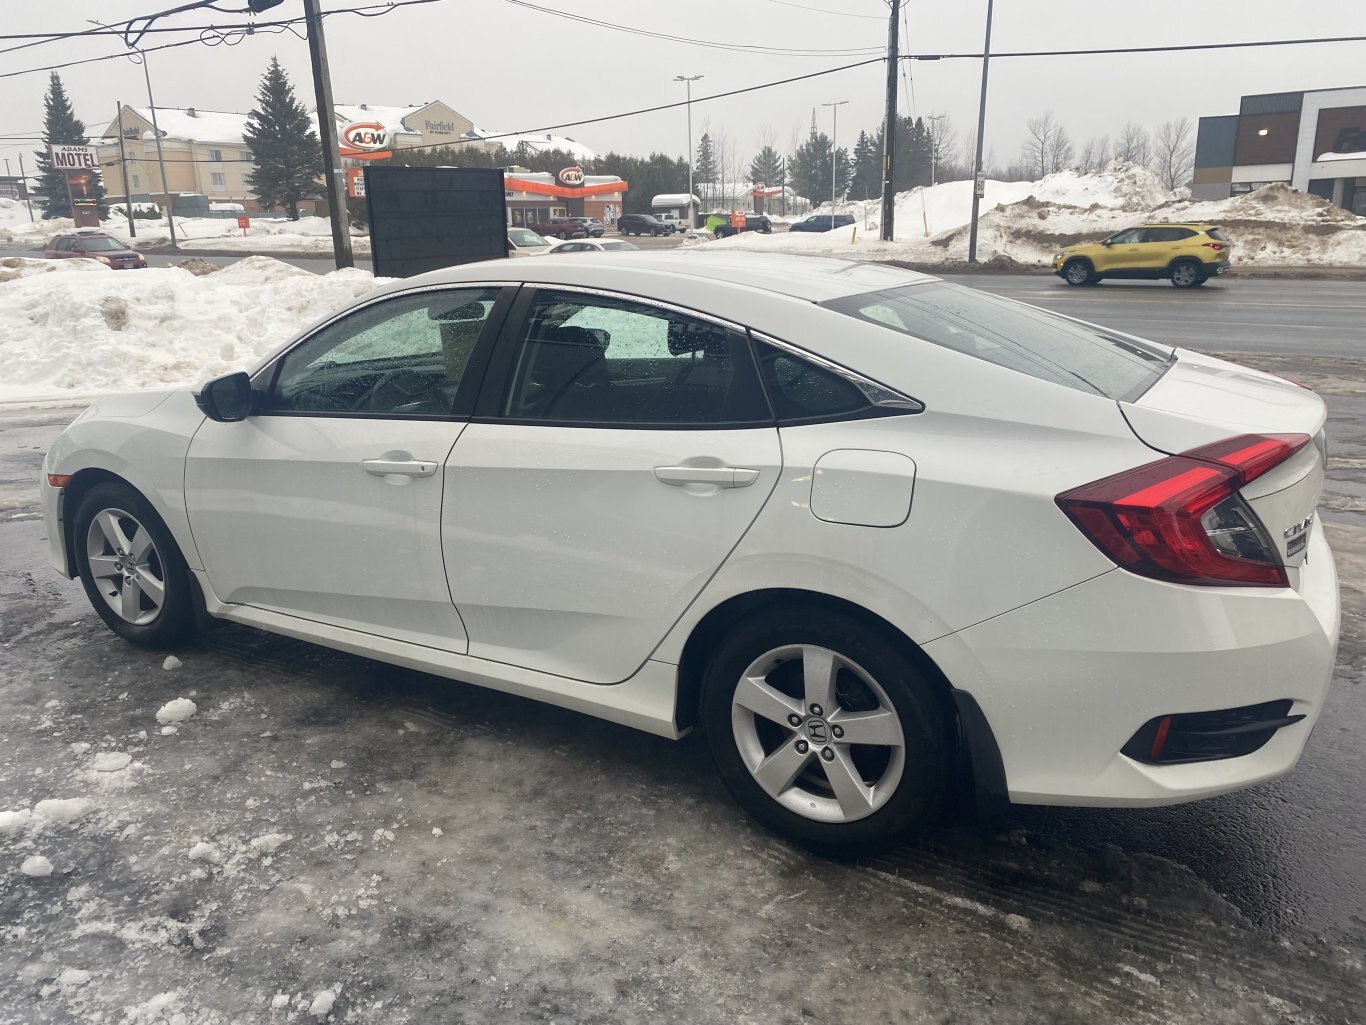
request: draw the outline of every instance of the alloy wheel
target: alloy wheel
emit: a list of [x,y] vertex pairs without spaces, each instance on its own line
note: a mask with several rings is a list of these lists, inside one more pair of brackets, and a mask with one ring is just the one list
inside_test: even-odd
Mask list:
[[1067,279],[1070,284],[1084,284],[1089,280],[1091,273],[1090,269],[1084,262],[1078,261],[1069,265],[1066,269],[1066,275]]
[[115,508],[106,508],[97,513],[90,522],[86,540],[86,559],[97,590],[119,618],[133,625],[146,625],[157,618],[166,599],[165,571],[161,557],[147,528],[128,512]]
[[819,822],[842,823],[868,817],[888,802],[896,791],[905,766],[905,738],[900,719],[885,690],[860,666],[832,649],[806,644],[774,648],[753,661],[737,683],[732,697],[731,722],[736,748],[753,779],[771,798],[795,814]]
[[1179,263],[1172,271],[1172,283],[1178,287],[1192,287],[1200,276],[1196,267],[1192,263]]

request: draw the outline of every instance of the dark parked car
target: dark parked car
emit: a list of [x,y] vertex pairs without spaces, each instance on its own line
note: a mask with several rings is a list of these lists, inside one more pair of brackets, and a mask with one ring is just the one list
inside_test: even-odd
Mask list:
[[743,231],[756,231],[767,234],[772,232],[772,223],[767,215],[750,213],[744,214],[744,225],[738,229],[731,223],[732,217],[728,214],[723,213],[718,215],[713,215],[708,218],[708,223],[716,237],[721,238],[728,237]]
[[106,233],[90,231],[69,233],[55,236],[48,243],[43,256],[51,259],[74,258],[93,259],[114,269],[141,269],[147,266],[146,259],[122,241]]
[[550,220],[538,223],[534,228],[538,233],[547,237],[553,237],[565,240],[572,238],[588,237],[589,233],[587,226],[582,223],[579,218],[565,217],[552,217]]
[[658,236],[672,234],[676,229],[674,225],[664,222],[649,214],[625,214],[617,220],[617,230],[624,235],[645,235]]
[[791,225],[789,231],[816,232],[825,232],[836,228],[854,225],[855,221],[853,215],[843,214],[834,215],[832,224],[832,216],[828,214],[817,214],[808,217]]
[[605,232],[605,227],[599,219],[595,218],[579,216],[569,218],[583,225],[588,233],[588,237],[595,238],[602,237]]

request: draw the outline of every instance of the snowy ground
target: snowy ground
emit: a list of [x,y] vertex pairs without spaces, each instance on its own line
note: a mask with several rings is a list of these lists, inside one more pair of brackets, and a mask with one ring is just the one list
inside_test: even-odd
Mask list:
[[[330,220],[306,215],[295,222],[281,216],[252,214],[250,228],[244,233],[234,219],[208,218],[175,218],[177,244],[186,251],[206,250],[251,253],[291,252],[291,253],[332,252]],[[0,242],[13,242],[41,248],[52,235],[74,229],[70,218],[30,221],[26,204],[0,198]],[[128,242],[135,248],[169,244],[170,228],[165,219],[156,220],[138,219],[134,221],[135,238],[130,237],[128,222],[117,207],[101,226],[102,231]],[[358,253],[368,253],[370,244],[368,233],[353,231],[352,248]]]
[[[857,864],[830,863],[781,844],[743,819],[715,779],[701,737],[676,744],[564,711],[228,625],[176,651],[170,661],[112,638],[75,585],[50,573],[33,501],[0,514],[0,1025],[412,1025],[555,1022],[565,1025],[892,1025],[1359,1025],[1366,1002],[1366,936],[1361,919],[1360,729],[1366,714],[1366,491],[1366,393],[1351,361],[1267,358],[1265,368],[1312,381],[1334,409],[1328,527],[1345,581],[1344,643],[1332,701],[1299,769],[1285,780],[1209,803],[1157,810],[1020,809],[994,825],[958,825],[918,847]],[[36,481],[42,449],[71,413],[0,412],[0,478]]]
[[[1167,190],[1148,169],[1115,163],[1104,172],[1087,175],[1068,170],[1031,183],[987,182],[980,208],[978,259],[985,262],[999,257],[1022,266],[1047,266],[1058,249],[1078,242],[1096,241],[1121,228],[1148,220],[1204,222],[1222,226],[1232,242],[1234,266],[1305,266],[1366,268],[1366,220],[1321,199],[1276,184],[1229,200],[1197,202]],[[894,243],[879,241],[880,211],[878,202],[841,204],[837,211],[855,216],[856,228],[823,233],[743,234],[711,245],[753,251],[778,251],[938,265],[966,259],[973,184],[964,180],[901,193],[897,198]]]
[[180,268],[113,271],[86,260],[43,260],[14,257],[0,261],[0,401],[92,395],[110,391],[190,386],[221,373],[247,368],[307,325],[374,288],[377,280],[368,272],[352,268],[319,276],[267,257],[251,257],[202,277]]

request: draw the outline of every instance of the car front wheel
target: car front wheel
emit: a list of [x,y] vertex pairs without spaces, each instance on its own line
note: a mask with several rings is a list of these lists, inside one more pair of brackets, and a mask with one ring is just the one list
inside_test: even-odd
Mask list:
[[704,677],[702,719],[721,779],[748,814],[780,835],[826,855],[854,856],[889,849],[925,833],[937,822],[950,779],[952,718],[942,697],[892,638],[852,617],[813,608],[747,619],[715,650]]
[[1095,278],[1093,267],[1088,261],[1079,259],[1071,261],[1065,265],[1063,275],[1065,281],[1072,286],[1084,286],[1092,283]]
[[127,485],[111,482],[94,486],[80,502],[73,524],[72,542],[76,552],[80,578],[91,604],[110,629],[132,643],[151,648],[171,647],[188,639],[195,630],[194,601],[187,566],[173,538],[153,508],[141,495]]

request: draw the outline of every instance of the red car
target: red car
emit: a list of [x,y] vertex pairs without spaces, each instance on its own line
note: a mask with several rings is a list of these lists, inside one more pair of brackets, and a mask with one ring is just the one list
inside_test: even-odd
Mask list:
[[48,244],[43,256],[50,259],[73,258],[94,259],[114,269],[138,269],[148,267],[145,257],[129,248],[127,244],[112,236],[99,232],[77,232],[54,236]]

